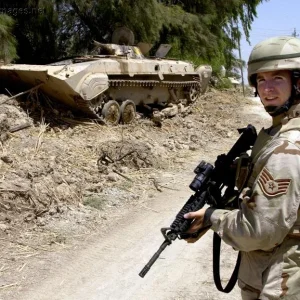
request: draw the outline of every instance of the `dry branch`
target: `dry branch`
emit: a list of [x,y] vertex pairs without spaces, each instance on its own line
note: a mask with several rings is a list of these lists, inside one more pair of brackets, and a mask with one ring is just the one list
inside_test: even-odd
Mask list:
[[29,262],[25,262],[18,270],[18,272],[21,272],[28,263]]
[[137,153],[138,154],[136,150],[133,150],[125,154],[116,160],[117,161],[119,161],[123,159],[127,156],[132,155],[130,154]]
[[16,244],[24,247],[28,247],[36,251],[42,251],[53,252],[52,250],[43,248],[41,245],[37,246],[38,247],[34,246],[33,246],[29,244],[21,242],[7,238],[0,238],[0,240],[6,241],[12,243],[12,244]]
[[149,178],[152,180],[155,187],[159,192],[163,192],[162,191],[160,188],[158,183],[155,178]]
[[8,101],[23,95],[31,92],[37,89],[42,85],[45,83],[40,83],[40,84],[30,89],[20,93],[8,98],[1,102],[0,101],[0,105],[4,104],[4,103],[8,102]]
[[[10,210],[10,207],[0,202],[0,210],[1,208],[7,211],[8,210]],[[1,190],[0,189],[0,191],[1,191]]]
[[26,123],[24,124],[20,124],[22,125],[15,126],[9,129],[10,134],[11,133],[22,130],[31,126],[31,125],[30,123]]
[[130,178],[115,170],[112,170],[113,172],[121,176],[129,181],[133,182],[132,181],[132,179],[130,179]]
[[155,211],[153,212],[159,213],[159,211],[155,210],[144,205],[141,205],[141,207],[143,207],[148,210]]
[[44,119],[43,118],[40,126],[40,129],[37,142],[36,141],[35,150],[35,154],[37,154],[41,146],[44,132],[45,132],[48,126],[49,125],[44,123]]
[[0,286],[0,289],[3,289],[13,287],[18,285],[18,283],[14,283],[12,284],[4,285]]
[[28,244],[24,243],[9,239],[10,238],[0,238],[0,240],[6,241],[11,243],[19,245],[25,247],[29,247],[37,251],[40,250],[42,250]]

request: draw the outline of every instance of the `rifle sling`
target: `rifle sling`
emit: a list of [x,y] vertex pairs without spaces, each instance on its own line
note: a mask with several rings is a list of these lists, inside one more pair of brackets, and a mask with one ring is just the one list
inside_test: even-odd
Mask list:
[[234,270],[232,274],[230,279],[225,288],[223,288],[220,277],[220,255],[221,239],[217,233],[214,233],[213,242],[213,271],[214,281],[216,286],[218,290],[225,293],[229,293],[234,287],[238,278],[238,274],[240,263],[241,257],[241,253],[239,252]]

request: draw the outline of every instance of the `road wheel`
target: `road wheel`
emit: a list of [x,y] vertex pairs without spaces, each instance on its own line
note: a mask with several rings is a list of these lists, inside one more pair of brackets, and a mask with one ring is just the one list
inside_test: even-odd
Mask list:
[[136,107],[135,103],[131,100],[125,100],[121,105],[120,112],[121,110],[121,117],[122,121],[124,124],[128,124],[132,122],[135,119],[136,115]]
[[188,102],[191,103],[195,102],[199,97],[201,93],[200,89],[200,85],[195,85],[197,86],[191,86],[188,93]]
[[104,106],[102,110],[102,115],[105,121],[108,125],[114,125],[118,124],[121,115],[120,108],[119,104],[114,100],[109,100]]
[[103,93],[94,98],[90,101],[90,107],[95,114],[99,117],[101,116],[101,114],[103,103],[107,102],[108,100],[107,95]]

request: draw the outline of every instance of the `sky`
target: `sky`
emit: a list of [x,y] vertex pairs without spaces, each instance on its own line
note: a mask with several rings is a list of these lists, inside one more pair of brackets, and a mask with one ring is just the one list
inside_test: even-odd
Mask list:
[[[281,35],[292,35],[295,29],[300,39],[300,0],[271,0],[261,3],[257,8],[257,18],[255,18],[252,24],[250,34],[250,41],[251,45],[245,40],[244,34],[241,40],[241,51],[242,59],[247,62],[251,51],[253,47],[259,42],[268,38]],[[247,70],[245,69],[243,73],[244,75],[245,84],[249,83],[247,82]]]

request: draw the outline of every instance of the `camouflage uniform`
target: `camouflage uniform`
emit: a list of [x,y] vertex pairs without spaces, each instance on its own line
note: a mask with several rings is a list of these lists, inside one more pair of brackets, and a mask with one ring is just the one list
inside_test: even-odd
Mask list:
[[[243,300],[252,300],[256,299],[267,300],[280,299],[293,300],[300,299],[300,213],[299,208],[300,196],[300,105],[298,101],[285,113],[273,118],[273,126],[268,130],[262,129],[252,150],[251,156],[253,164],[253,170],[248,185],[248,189],[243,198],[240,209],[231,211],[218,209],[213,211],[210,217],[212,228],[228,244],[241,251],[242,256],[239,274],[239,283]],[[254,86],[252,75],[262,72],[266,72],[278,69],[285,69],[289,70],[300,69],[300,40],[288,37],[284,39],[280,38],[266,42],[255,49],[253,63],[249,69],[249,81]],[[279,53],[269,53],[273,49]],[[292,53],[290,57],[286,57]]]
[[291,108],[287,117],[283,119],[281,124],[273,128],[270,133],[262,129],[255,144],[251,155],[254,163],[253,171],[248,185],[249,189],[244,197],[240,209],[231,211],[225,210],[216,210],[211,214],[212,229],[217,232],[224,241],[235,248],[242,251],[242,259],[239,274],[239,285],[242,290],[243,299],[278,299],[285,295],[284,299],[300,299],[300,213],[299,209],[300,197],[300,186],[298,182],[300,175],[300,118],[294,118],[287,121],[291,116],[300,113],[300,103]]
[[300,214],[299,210],[300,196],[300,186],[298,182],[300,175],[300,118],[294,118],[287,121],[291,116],[300,113],[300,103],[291,108],[287,117],[283,119],[281,124],[272,129],[271,135],[263,129],[259,134],[251,155],[253,159],[254,166],[249,185],[250,190],[244,198],[240,209],[231,211],[225,210],[216,210],[211,214],[212,229],[217,232],[226,243],[242,251],[242,259],[239,274],[239,285],[242,290],[243,299],[278,299],[285,295],[284,299],[300,299]]

